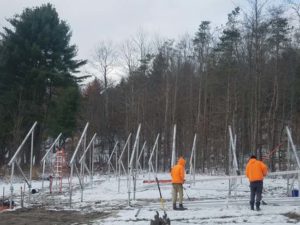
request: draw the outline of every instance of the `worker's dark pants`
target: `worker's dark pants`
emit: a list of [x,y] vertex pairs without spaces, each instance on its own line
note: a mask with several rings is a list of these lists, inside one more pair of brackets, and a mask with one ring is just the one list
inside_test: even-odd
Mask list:
[[260,202],[262,198],[263,182],[264,181],[253,181],[255,182],[250,182],[250,192],[251,190],[250,199],[250,205],[252,205],[253,207],[255,200],[255,195],[256,197],[256,203],[260,203]]

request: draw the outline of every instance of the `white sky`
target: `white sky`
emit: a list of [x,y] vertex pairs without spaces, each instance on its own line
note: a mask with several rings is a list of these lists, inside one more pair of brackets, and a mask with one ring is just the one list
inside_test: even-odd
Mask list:
[[[66,20],[69,24],[73,32],[72,43],[76,44],[79,50],[78,54],[81,59],[91,59],[94,47],[102,40],[111,40],[115,42],[120,42],[136,34],[139,28],[151,35],[158,34],[163,37],[176,39],[185,33],[188,33],[192,35],[196,32],[201,21],[208,20],[212,22],[213,26],[218,25],[225,24],[227,19],[227,14],[231,12],[236,5],[230,0],[84,0],[8,0],[0,0],[0,27],[8,25],[5,18],[10,18],[15,14],[20,14],[24,8],[36,6],[49,2],[53,4],[57,10],[61,19]],[[234,2],[245,2],[245,0],[235,0]]]

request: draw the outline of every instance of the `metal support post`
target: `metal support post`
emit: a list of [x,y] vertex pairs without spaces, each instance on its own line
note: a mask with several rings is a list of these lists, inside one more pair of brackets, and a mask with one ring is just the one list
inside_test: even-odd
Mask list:
[[175,123],[173,130],[173,137],[172,150],[171,163],[171,167],[173,167],[176,163],[176,125]]
[[[19,154],[22,148],[29,137],[31,134],[31,141],[30,160],[30,168],[29,181],[27,182],[29,190],[29,202],[30,204],[31,193],[32,175],[33,157],[33,153],[34,135],[34,130],[37,124],[37,122],[35,122],[25,137],[15,153],[11,159],[8,164],[8,166],[12,166],[11,172],[10,183],[11,187],[10,188],[11,192],[10,207],[12,207],[13,197],[13,189],[14,191],[13,185],[14,169],[15,163],[19,163],[17,161],[17,157]],[[27,179],[22,170],[18,165],[18,169],[20,170],[21,174],[23,174],[25,181],[27,181]]]
[[52,150],[53,148],[59,140],[62,134],[63,133],[60,133],[50,147],[46,152],[41,161],[42,165],[43,164],[42,181],[42,190],[44,187],[44,179],[45,173],[46,159],[48,155]]
[[127,149],[128,149],[128,153],[129,153],[129,149],[126,147],[130,144],[129,143],[131,136],[131,132],[128,137],[121,153],[119,157],[118,164],[119,164],[118,167],[119,174],[118,187],[118,192],[120,192],[120,188],[121,172],[121,168],[123,169],[123,173],[126,175],[128,174],[126,170],[125,169],[122,159],[123,155],[126,150]]
[[[157,153],[158,141],[160,136],[159,132],[157,136],[151,152],[150,155],[148,162],[148,174],[149,180],[150,182],[150,177],[151,171],[154,173],[154,170],[152,162],[152,158],[155,150],[156,150],[156,155]],[[155,171],[156,175],[157,173],[157,171]]]
[[196,163],[195,159],[196,147],[197,134],[195,134],[194,137],[192,149],[190,159],[190,172],[189,170],[190,175],[190,179],[194,178],[193,179],[193,184],[195,184],[195,161]]
[[[69,183],[69,191],[70,195],[69,202],[71,208],[72,206],[72,182],[74,166],[75,162],[75,158],[79,149],[83,139],[85,140],[84,138],[86,135],[87,129],[89,125],[89,123],[87,122],[80,138],[77,145],[75,150],[73,154],[69,164],[70,164],[71,169]],[[80,183],[80,178],[79,181]]]
[[[136,136],[132,152],[129,164],[129,182],[128,189],[129,203],[130,206],[130,185],[131,187],[130,183],[131,177],[133,177],[134,174],[133,173],[134,168],[133,167],[133,162],[135,155],[136,149],[138,145],[139,136],[141,127],[141,124],[139,124],[139,125]],[[134,195],[135,197],[135,192]]]

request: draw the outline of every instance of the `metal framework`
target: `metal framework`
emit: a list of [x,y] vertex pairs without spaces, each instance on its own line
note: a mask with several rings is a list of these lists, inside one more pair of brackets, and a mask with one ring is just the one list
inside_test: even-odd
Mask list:
[[190,180],[193,180],[193,184],[195,184],[195,177],[196,169],[195,171],[196,161],[196,146],[197,138],[197,134],[195,134],[194,137],[192,149],[189,164],[190,162],[190,167],[189,171],[190,175]]
[[[13,196],[13,192],[14,188],[13,185],[14,171],[15,165],[16,165],[23,177],[28,186],[29,193],[29,197],[28,200],[30,204],[31,199],[32,179],[32,173],[33,159],[33,155],[34,135],[34,130],[37,124],[37,122],[35,122],[20,145],[11,159],[8,164],[8,166],[11,166],[10,188],[11,193],[10,202],[10,208],[12,208]],[[29,137],[31,134],[31,138],[30,165],[29,178],[27,178],[25,174],[19,164],[17,157],[19,154],[22,148]]]
[[[236,154],[236,133],[233,138],[233,136],[231,126],[228,127],[229,133],[229,138],[230,136],[229,143],[229,171],[231,175],[238,175],[238,170],[239,172],[238,165]],[[229,179],[229,190],[228,194],[229,196],[231,195],[231,191],[235,189],[237,184],[237,179]]]
[[[160,136],[159,132],[157,136],[151,152],[148,162],[148,180],[150,183],[150,176],[151,172],[156,174],[155,175],[154,178],[158,176],[157,175],[158,170],[157,172],[158,156],[157,158],[158,154],[158,141]],[[155,163],[156,167],[155,171],[154,169],[152,161],[152,158],[155,151],[156,157],[156,161]]]
[[142,166],[140,162],[141,157],[144,153],[145,151],[146,141],[145,141],[140,152],[139,157],[138,155],[137,166],[137,171],[138,169],[141,173],[142,172],[144,168]]
[[[291,132],[288,126],[286,126],[286,132],[288,139],[287,146],[287,150],[288,156],[287,154],[288,161],[288,165],[290,170],[291,164],[290,165],[291,158],[290,149],[292,149],[296,162],[296,165],[297,169],[300,169],[300,163],[296,148],[296,147],[293,141],[292,137]],[[298,176],[298,190],[300,190],[300,173],[294,175],[291,182],[289,178],[287,180],[287,195],[290,195],[294,186],[295,181]]]
[[[80,171],[81,187],[81,202],[83,202],[83,198],[84,182],[84,171],[86,170],[90,177],[90,182],[91,188],[93,185],[93,179],[94,169],[93,165],[94,147],[94,142],[97,134],[95,133],[91,139],[88,145],[84,151],[79,161],[80,167],[81,168]],[[87,166],[86,161],[86,155],[89,150],[90,150],[90,154],[91,153],[89,158],[90,162],[90,168]]]
[[[62,135],[62,133],[60,133],[49,148],[48,149],[45,154],[41,160],[42,168],[43,166],[42,171],[42,190],[44,187],[44,179],[45,173],[46,161],[47,157],[51,152],[52,154],[52,151],[54,147],[59,141],[59,140]],[[53,170],[53,168],[51,168],[51,172],[54,174],[55,174]],[[51,159],[52,161],[52,156]]]
[[87,122],[80,138],[77,145],[75,150],[73,154],[69,164],[71,168],[70,174],[69,185],[69,190],[70,200],[69,198],[70,207],[72,207],[72,182],[74,170],[74,166],[75,168],[75,172],[76,172],[79,179],[79,183],[82,189],[83,187],[81,181],[81,180],[79,177],[79,173],[78,169],[76,165],[75,156],[76,158],[77,154],[82,142],[83,142],[83,149],[85,149],[86,139],[87,127],[88,129],[89,123]]
[[118,192],[120,192],[120,188],[121,174],[121,169],[122,169],[124,174],[127,175],[128,173],[128,171],[126,171],[125,167],[122,160],[123,156],[124,152],[125,154],[126,148],[128,152],[128,157],[129,159],[130,149],[129,144],[131,136],[131,132],[128,137],[121,153],[118,160],[118,175],[119,173],[118,180]]
[[[117,141],[114,146],[113,150],[109,158],[107,163],[108,167],[108,173],[110,176],[111,169],[111,167],[113,171],[116,175],[117,174],[118,168],[117,169],[118,165],[118,160],[117,147],[119,143],[118,141]],[[114,166],[111,161],[114,155],[115,155],[116,159],[116,168],[114,168]]]
[[136,184],[136,172],[133,167],[134,167],[133,162],[135,155],[137,151],[139,139],[141,127],[141,124],[139,124],[133,148],[128,167],[128,172],[129,170],[128,177],[128,205],[130,205],[130,201],[131,185],[131,176],[133,179],[133,200],[135,200]]
[[173,167],[176,163],[176,125],[175,123],[173,130],[173,137],[172,150],[171,163],[171,167]]

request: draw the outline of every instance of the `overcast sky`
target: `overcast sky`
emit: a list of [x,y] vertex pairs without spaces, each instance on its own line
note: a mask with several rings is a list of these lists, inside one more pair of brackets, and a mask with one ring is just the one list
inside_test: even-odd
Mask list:
[[[208,20],[212,22],[213,26],[218,25],[225,24],[227,19],[227,15],[236,6],[232,0],[49,0],[0,0],[0,24],[1,28],[8,25],[5,19],[21,13],[24,8],[36,6],[49,2],[53,4],[58,12],[61,19],[66,20],[69,24],[73,32],[72,43],[76,44],[79,50],[78,54],[80,58],[86,59],[90,59],[95,45],[102,40],[111,40],[118,42],[135,35],[140,28],[151,35],[158,34],[163,37],[176,39],[185,33],[188,33],[192,35],[196,32],[199,25],[203,20]],[[242,2],[245,0],[235,0],[234,2]]]

